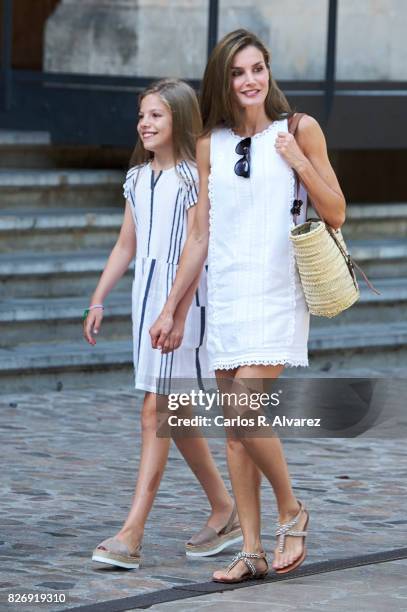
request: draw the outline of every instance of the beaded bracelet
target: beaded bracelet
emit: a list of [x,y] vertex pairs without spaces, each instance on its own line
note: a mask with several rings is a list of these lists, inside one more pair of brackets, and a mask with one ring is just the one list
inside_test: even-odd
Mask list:
[[104,310],[104,306],[102,304],[98,304],[91,306],[84,310],[82,318],[83,321],[87,318],[89,311],[96,308],[102,308],[102,310]]

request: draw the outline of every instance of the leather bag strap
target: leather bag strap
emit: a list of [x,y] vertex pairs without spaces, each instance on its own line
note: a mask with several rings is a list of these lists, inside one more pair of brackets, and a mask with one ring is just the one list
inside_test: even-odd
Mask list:
[[[295,138],[298,125],[302,117],[306,115],[306,113],[296,113],[288,118],[288,130]],[[300,185],[300,179],[296,171],[293,169],[295,177],[296,185],[295,194],[296,192],[295,199],[297,200],[299,199]],[[322,221],[325,222],[325,221],[321,214],[317,211],[316,211]],[[295,216],[293,214],[294,222],[295,224],[296,222]]]
[[294,113],[296,114],[290,116],[288,119],[288,130],[295,138],[295,135],[299,122],[301,119],[305,114],[306,113]]

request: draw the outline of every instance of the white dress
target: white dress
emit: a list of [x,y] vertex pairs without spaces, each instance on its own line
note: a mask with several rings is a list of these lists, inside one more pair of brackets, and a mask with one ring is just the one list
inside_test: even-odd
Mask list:
[[164,355],[157,349],[152,349],[149,330],[164,306],[176,275],[178,263],[187,234],[187,210],[197,202],[197,191],[198,177],[195,165],[182,161],[177,166],[154,174],[150,163],[132,168],[128,171],[123,188],[125,197],[130,205],[135,225],[137,242],[132,297],[133,348],[135,375],[135,388],[162,394],[174,392],[175,379],[189,379],[194,387],[202,388],[202,379],[209,377],[206,343],[206,303],[207,297],[206,266],[202,274],[198,288],[186,319],[184,337],[181,347],[175,351]]
[[[308,353],[309,313],[303,293],[288,233],[294,224],[290,211],[294,197],[295,183],[293,170],[275,149],[275,141],[278,131],[288,132],[287,119],[272,122],[268,128],[251,138],[251,178],[238,177],[234,172],[235,163],[241,157],[234,151],[241,138],[228,128],[215,129],[211,134],[209,187],[210,209],[210,230],[208,264],[208,349],[210,365],[214,369],[228,369],[243,365],[263,364],[268,365],[308,366]],[[306,213],[304,204],[296,223],[304,221]],[[306,194],[302,186],[301,199],[306,203]]]

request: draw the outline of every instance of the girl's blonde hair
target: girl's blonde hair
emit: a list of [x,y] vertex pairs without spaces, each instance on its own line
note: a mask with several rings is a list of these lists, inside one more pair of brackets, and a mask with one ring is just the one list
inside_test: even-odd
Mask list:
[[[185,82],[179,79],[162,79],[152,84],[139,95],[139,106],[145,97],[151,94],[158,94],[171,111],[172,117],[172,136],[174,165],[181,160],[195,161],[196,155],[195,151],[197,138],[202,131],[202,124],[197,96],[194,90]],[[140,138],[139,138],[130,161],[130,166],[143,165],[154,157],[153,152],[146,150]]]
[[270,67],[270,53],[261,40],[253,33],[244,29],[238,29],[224,36],[218,43],[213,50],[208,61],[203,78],[200,100],[201,113],[203,124],[203,134],[208,134],[215,128],[220,126],[237,127],[239,120],[239,110],[232,94],[232,65],[235,54],[248,46],[253,46],[261,50],[269,75],[269,88],[265,102],[265,112],[271,121],[277,120],[292,114],[291,108],[285,96],[272,77]]

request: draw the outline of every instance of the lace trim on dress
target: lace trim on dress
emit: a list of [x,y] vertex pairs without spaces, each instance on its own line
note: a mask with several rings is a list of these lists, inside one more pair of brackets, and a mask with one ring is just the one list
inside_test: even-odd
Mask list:
[[[213,180],[213,175],[210,171],[208,178],[208,194],[210,206],[209,207],[209,236],[211,236],[213,232],[215,225],[215,215],[213,203],[214,203]],[[209,237],[208,254],[208,265],[210,265],[212,270],[211,277],[211,288],[214,293],[216,293],[217,269],[216,270],[217,263],[214,251],[215,247],[212,240]],[[212,315],[214,324],[217,325],[216,312],[216,308]]]
[[[259,138],[264,136],[268,133],[273,130],[275,126],[281,122],[281,120],[275,120],[270,124],[263,130],[262,131],[257,133],[250,137],[253,139]],[[235,133],[235,131],[231,128],[227,128],[230,134],[236,138],[241,140],[242,139],[246,137],[242,136],[241,136]]]
[[302,366],[307,367],[309,364],[308,359],[295,359],[282,358],[278,359],[257,360],[251,359],[238,359],[230,360],[228,363],[224,362],[213,362],[213,370],[227,370],[242,366],[261,365],[284,365],[290,367],[297,367]]

